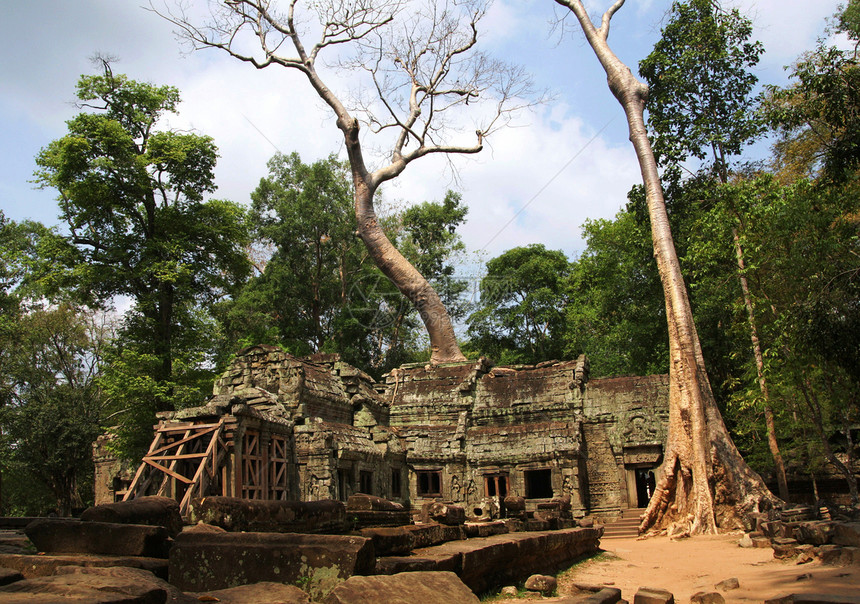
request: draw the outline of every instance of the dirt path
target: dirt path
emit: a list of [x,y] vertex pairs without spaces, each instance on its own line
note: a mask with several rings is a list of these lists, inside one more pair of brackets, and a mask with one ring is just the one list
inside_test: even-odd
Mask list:
[[790,561],[775,560],[771,548],[740,548],[737,544],[740,534],[704,536],[675,541],[662,536],[643,540],[625,539],[602,540],[601,547],[605,552],[599,559],[588,561],[559,576],[559,594],[574,593],[573,583],[612,586],[621,589],[623,598],[632,603],[639,586],[659,587],[673,592],[676,602],[687,603],[692,594],[701,591],[714,591],[715,584],[733,577],[738,579],[740,588],[722,593],[727,602],[758,602],[792,593],[821,593],[847,595],[860,595],[860,567],[842,567],[824,566],[816,561],[800,565]]

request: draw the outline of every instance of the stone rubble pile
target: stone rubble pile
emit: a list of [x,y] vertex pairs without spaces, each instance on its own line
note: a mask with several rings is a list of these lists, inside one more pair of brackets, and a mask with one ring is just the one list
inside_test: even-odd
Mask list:
[[[409,511],[381,498],[356,494],[345,504],[333,501],[299,502],[252,501],[218,497],[204,498],[192,504],[198,524],[184,526],[175,500],[153,496],[89,509],[80,519],[35,518],[25,529],[27,540],[15,532],[0,538],[0,602],[28,602],[151,603],[199,601],[322,604],[369,602],[438,604],[478,602],[475,595],[509,581],[523,581],[536,572],[553,572],[598,549],[602,528],[569,528],[555,531],[511,532],[504,522],[467,523],[462,508],[448,504],[427,513],[445,521],[387,526],[397,520],[409,521]],[[553,576],[531,577],[533,591],[548,594],[556,590]]]

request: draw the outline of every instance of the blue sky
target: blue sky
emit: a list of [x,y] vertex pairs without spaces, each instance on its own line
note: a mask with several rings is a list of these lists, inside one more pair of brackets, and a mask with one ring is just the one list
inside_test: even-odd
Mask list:
[[[222,154],[216,171],[217,197],[247,203],[251,192],[266,173],[266,161],[276,151],[298,151],[306,162],[342,151],[340,135],[329,113],[299,74],[277,67],[258,71],[214,50],[184,53],[166,21],[139,6],[136,0],[29,0],[7,3],[0,26],[4,60],[0,66],[0,209],[12,220],[29,218],[57,225],[56,192],[33,189],[34,158],[40,149],[65,133],[65,121],[75,114],[74,87],[80,74],[95,72],[87,58],[98,52],[120,57],[114,69],[134,79],[178,86],[184,100],[170,127],[191,128],[213,137]],[[494,134],[480,155],[456,160],[457,182],[444,160],[428,158],[411,164],[399,180],[382,191],[387,199],[398,204],[442,199],[447,188],[459,189],[471,210],[462,232],[468,248],[491,257],[517,245],[539,242],[573,256],[583,247],[579,228],[586,218],[611,218],[624,203],[627,190],[640,179],[620,107],[606,88],[604,74],[580,34],[560,35],[549,26],[561,13],[552,0],[498,0],[486,20],[485,49],[526,67],[538,86],[552,90],[555,100],[519,117],[516,126]],[[767,52],[757,73],[762,83],[786,83],[783,67],[812,46],[824,29],[824,19],[837,11],[839,0],[736,0],[736,4],[754,20],[756,35],[764,44]],[[617,54],[633,68],[652,49],[670,0],[630,0],[615,16],[610,41]],[[610,4],[609,0],[586,1],[596,16]]]

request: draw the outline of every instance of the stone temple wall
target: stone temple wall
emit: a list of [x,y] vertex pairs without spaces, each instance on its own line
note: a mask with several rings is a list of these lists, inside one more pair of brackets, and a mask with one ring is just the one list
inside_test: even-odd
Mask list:
[[[627,507],[637,507],[647,489],[648,474],[660,464],[666,434],[668,383],[667,376],[628,377],[589,380],[587,360],[549,361],[532,366],[494,366],[488,359],[435,366],[412,364],[395,369],[380,384],[332,354],[298,358],[271,346],[253,346],[240,352],[228,370],[215,382],[213,398],[204,407],[163,415],[162,422],[193,422],[196,412],[202,422],[238,409],[251,409],[256,420],[252,430],[265,436],[267,420],[279,434],[288,426],[292,436],[282,440],[290,450],[278,454],[292,484],[284,492],[304,500],[345,499],[360,491],[410,505],[415,511],[428,501],[440,500],[458,503],[475,515],[502,514],[505,495],[524,496],[529,512],[554,498],[569,497],[575,514],[611,513]],[[230,420],[235,426],[229,459],[245,464],[244,417],[241,413]],[[221,482],[240,486],[243,478],[235,467],[235,479]]]

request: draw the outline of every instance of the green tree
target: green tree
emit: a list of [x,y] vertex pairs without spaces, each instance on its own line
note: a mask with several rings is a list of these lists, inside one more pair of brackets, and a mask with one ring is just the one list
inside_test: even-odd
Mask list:
[[[27,476],[41,484],[52,494],[57,511],[66,516],[89,500],[92,486],[92,444],[100,431],[102,401],[97,382],[106,332],[95,313],[75,310],[69,304],[55,307],[30,309],[18,322],[19,335],[5,369],[12,377],[9,402],[0,412],[0,423],[9,464],[14,475]],[[22,509],[20,492],[3,503],[13,509],[33,513],[45,513],[45,509]]]
[[845,33],[855,44],[854,48],[846,51],[820,40],[814,50],[803,55],[793,68],[790,75],[795,82],[787,87],[769,86],[762,107],[764,116],[782,136],[775,146],[775,167],[789,178],[820,175],[832,180],[844,180],[853,175],[860,159],[860,65],[858,61],[858,44],[860,40],[860,28],[857,16],[860,12],[860,5],[856,0],[852,0],[837,16],[839,25],[838,30]]
[[738,154],[761,130],[762,126],[752,110],[755,100],[751,93],[758,80],[752,70],[758,63],[763,50],[761,43],[750,41],[752,23],[735,9],[726,12],[715,0],[687,0],[673,2],[669,15],[669,19],[651,53],[639,63],[639,72],[649,85],[648,110],[648,125],[654,134],[653,145],[658,163],[663,166],[676,166],[691,156],[703,161],[710,154],[709,164],[724,182],[729,166],[729,157]]
[[[158,128],[162,116],[175,111],[180,99],[176,88],[137,82],[113,73],[109,62],[102,59],[103,74],[81,77],[77,89],[79,107],[93,110],[79,114],[68,122],[69,133],[43,149],[37,157],[39,184],[58,189],[62,217],[70,235],[45,240],[42,251],[60,270],[49,270],[42,281],[55,291],[67,286],[81,299],[107,305],[118,294],[131,297],[135,309],[123,328],[129,343],[137,343],[136,354],[155,360],[147,366],[151,379],[167,387],[153,391],[149,401],[153,409],[170,409],[175,405],[174,386],[187,380],[176,363],[179,341],[195,340],[186,317],[230,292],[249,270],[244,248],[248,239],[243,208],[228,201],[204,201],[204,196],[214,190],[213,175],[217,152],[210,137]],[[116,402],[122,408],[145,402]]]
[[618,213],[614,220],[589,220],[582,226],[587,248],[572,265],[567,287],[566,326],[566,351],[570,359],[583,352],[588,355],[592,374],[596,377],[614,375],[644,375],[668,372],[668,345],[665,326],[665,309],[660,298],[660,282],[654,264],[647,225],[637,220],[632,212],[625,210]]
[[[357,238],[350,167],[333,156],[307,165],[295,154],[274,156],[269,163],[269,174],[252,194],[253,204],[251,220],[261,243],[271,247],[272,253],[260,275],[251,280],[234,300],[224,301],[217,312],[231,347],[256,343],[278,344],[297,356],[320,352],[338,352],[347,361],[375,374],[421,355],[415,309],[376,267],[361,240]],[[457,193],[449,192],[442,203],[426,202],[380,217],[388,237],[442,295],[457,317],[463,285],[455,279],[451,259],[464,249],[456,230],[467,214]]]
[[532,363],[560,357],[564,354],[564,285],[571,265],[562,251],[547,250],[542,244],[532,244],[527,246],[514,248],[487,262],[487,271],[480,283],[480,297],[476,311],[469,316],[468,323],[473,346],[503,363]]

